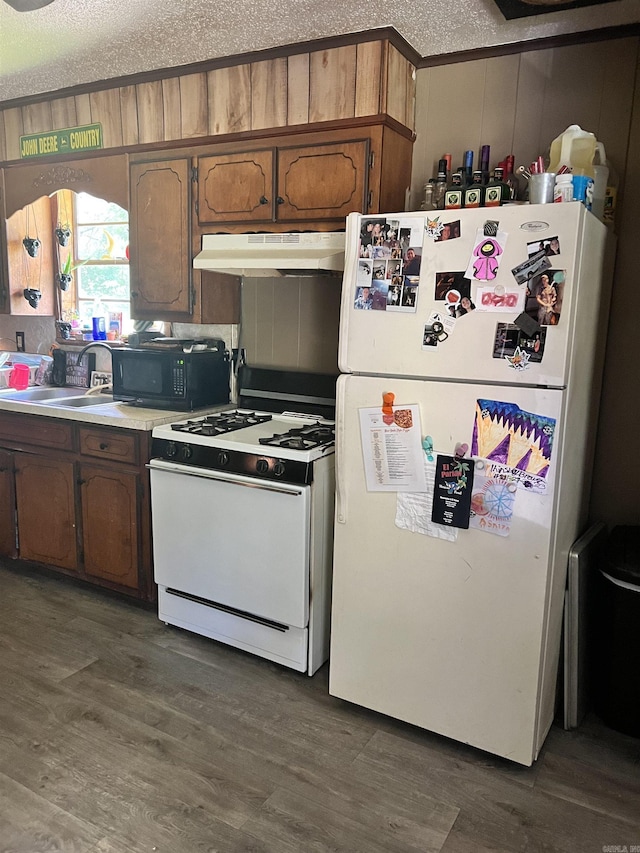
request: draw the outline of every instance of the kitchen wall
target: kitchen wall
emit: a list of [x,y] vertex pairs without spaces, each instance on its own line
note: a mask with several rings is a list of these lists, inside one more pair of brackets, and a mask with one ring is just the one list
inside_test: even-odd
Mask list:
[[513,151],[517,163],[527,164],[539,154],[548,153],[549,143],[571,123],[593,132],[602,143],[621,180],[616,223],[618,246],[607,343],[590,513],[593,520],[603,520],[608,524],[640,524],[640,455],[631,451],[620,462],[620,448],[635,447],[640,419],[640,391],[636,368],[636,350],[637,254],[640,214],[640,39],[632,37],[425,68],[418,71],[416,85],[416,140],[413,159],[412,206],[419,206],[424,182],[434,174],[438,159],[446,152],[452,152],[454,167],[460,164],[464,149],[478,150],[482,144],[491,144],[492,162]]
[[246,348],[249,363],[269,367],[277,367],[316,372],[336,373],[341,276],[328,276],[260,278],[244,279],[242,291],[242,346]]
[[0,315],[0,350],[16,351],[15,332],[20,331],[25,332],[25,343],[26,351],[32,353],[48,354],[50,347],[55,341],[56,331],[53,317],[39,316],[16,316]]

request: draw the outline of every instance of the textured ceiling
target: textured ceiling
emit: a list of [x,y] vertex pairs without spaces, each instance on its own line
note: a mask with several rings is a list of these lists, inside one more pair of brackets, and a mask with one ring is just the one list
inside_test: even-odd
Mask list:
[[190,63],[315,39],[392,25],[422,57],[640,22],[640,0],[625,0],[507,21],[492,0],[358,0],[324,3],[317,0],[175,0],[57,0],[40,10],[20,14],[0,0],[0,101],[144,71]]

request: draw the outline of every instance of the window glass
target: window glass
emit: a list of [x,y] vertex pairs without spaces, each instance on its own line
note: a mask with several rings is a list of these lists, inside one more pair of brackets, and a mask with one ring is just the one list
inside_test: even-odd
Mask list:
[[81,325],[91,325],[95,302],[99,301],[110,314],[120,315],[122,333],[128,333],[134,328],[130,317],[128,244],[129,240],[128,212],[114,203],[97,198],[85,193],[79,193],[74,196],[75,216],[75,234],[74,247],[77,288],[78,315]]

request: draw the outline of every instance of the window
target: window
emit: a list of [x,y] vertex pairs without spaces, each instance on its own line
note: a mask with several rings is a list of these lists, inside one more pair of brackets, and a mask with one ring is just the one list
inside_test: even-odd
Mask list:
[[111,314],[121,315],[121,330],[125,333],[131,331],[133,326],[130,315],[128,246],[129,240],[128,212],[116,204],[84,193],[73,194],[74,222],[73,259],[76,281],[76,300],[80,326],[91,326],[94,303],[99,300]]

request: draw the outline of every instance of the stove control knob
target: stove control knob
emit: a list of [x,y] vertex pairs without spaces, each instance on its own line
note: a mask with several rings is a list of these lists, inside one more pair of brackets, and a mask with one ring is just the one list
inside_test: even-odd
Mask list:
[[282,477],[285,472],[285,464],[281,461],[277,461],[274,466],[274,473],[276,477]]
[[258,473],[262,474],[266,474],[269,469],[269,462],[265,459],[258,459],[256,465],[256,469]]
[[177,453],[177,444],[173,441],[168,441],[166,445],[165,451],[166,457],[171,459],[175,457]]
[[180,448],[180,455],[183,460],[187,460],[191,458],[193,454],[193,451],[190,445],[186,444]]
[[224,467],[228,465],[229,461],[229,454],[225,451],[218,452],[217,461],[220,467]]

